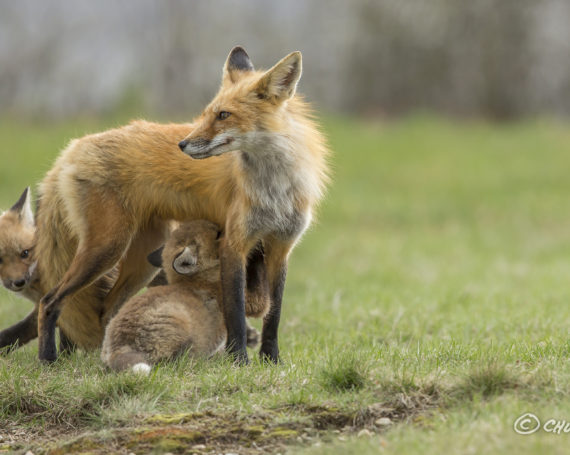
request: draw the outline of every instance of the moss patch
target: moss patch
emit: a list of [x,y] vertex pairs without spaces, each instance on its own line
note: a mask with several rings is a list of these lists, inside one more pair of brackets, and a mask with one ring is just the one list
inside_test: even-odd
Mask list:
[[375,431],[383,431],[373,425],[374,420],[384,415],[386,409],[378,407],[370,407],[359,412],[344,411],[336,407],[308,406],[296,406],[291,414],[292,407],[276,409],[262,414],[242,415],[236,413],[218,414],[211,413],[157,414],[141,420],[144,426],[123,428],[112,431],[85,435],[47,449],[38,446],[32,449],[35,454],[60,455],[71,453],[87,453],[98,455],[128,451],[136,453],[188,453],[237,452],[245,454],[275,453],[292,444],[308,442],[324,436],[332,430],[344,433],[355,433],[366,427]]

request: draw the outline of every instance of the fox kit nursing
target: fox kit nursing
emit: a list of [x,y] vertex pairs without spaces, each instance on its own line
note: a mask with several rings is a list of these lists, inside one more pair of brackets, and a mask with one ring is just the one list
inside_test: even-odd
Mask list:
[[[55,323],[70,301],[80,301],[76,294],[88,292],[93,282],[117,264],[120,276],[105,299],[105,312],[110,311],[138,291],[149,279],[153,269],[140,265],[148,253],[160,245],[165,237],[165,220],[207,219],[223,227],[224,233],[220,248],[223,314],[228,336],[227,347],[241,362],[246,362],[245,290],[258,282],[259,270],[266,265],[271,305],[264,318],[260,355],[272,361],[278,361],[277,335],[289,253],[310,222],[312,210],[322,196],[327,174],[325,141],[312,119],[308,105],[295,93],[301,74],[301,55],[298,51],[288,55],[268,71],[255,71],[249,57],[240,46],[232,50],[225,63],[221,90],[194,123],[183,125],[162,125],[139,121],[125,127],[71,141],[43,182],[38,220],[39,269],[52,288],[41,301],[39,317],[39,358],[48,361],[56,359],[54,336]],[[265,261],[257,252],[261,243],[265,252]]]
[[109,324],[106,331],[101,357],[105,364],[116,371],[133,367],[135,371],[148,371],[151,365],[161,360],[172,358],[186,350],[192,355],[211,356],[222,347],[226,339],[226,330],[220,305],[221,294],[218,243],[219,229],[213,223],[205,221],[194,221],[181,225],[170,237],[161,253],[163,265],[169,285],[153,288],[127,302]]

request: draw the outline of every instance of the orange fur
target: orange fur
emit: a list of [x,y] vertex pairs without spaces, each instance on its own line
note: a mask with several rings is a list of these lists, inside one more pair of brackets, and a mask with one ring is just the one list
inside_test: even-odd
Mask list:
[[[299,96],[279,100],[270,91],[262,98],[258,93],[284,71],[285,77],[278,80],[287,82],[288,56],[269,72],[234,72],[226,64],[225,77],[219,93],[199,117],[191,124],[159,124],[138,120],[126,126],[74,140],[63,152],[41,185],[41,203],[38,215],[38,247],[39,269],[48,287],[55,287],[42,301],[40,316],[40,357],[52,361],[53,353],[44,354],[42,340],[52,309],[65,311],[64,299],[80,305],[99,292],[92,285],[105,272],[133,255],[131,249],[145,248],[144,254],[150,252],[156,245],[143,245],[132,241],[162,220],[206,219],[225,227],[222,260],[222,277],[241,273],[241,291],[243,295],[243,269],[250,250],[261,240],[265,246],[270,286],[275,292],[277,278],[285,266],[289,252],[310,221],[311,211],[322,195],[327,178],[327,145],[311,116],[309,107]],[[179,150],[177,143],[183,138],[214,138],[229,129],[245,133],[258,132],[276,140],[276,147],[283,145],[284,150],[275,150],[276,155],[286,160],[288,176],[297,176],[290,192],[290,212],[278,214],[279,226],[256,222],[263,218],[254,211],[280,206],[271,202],[271,188],[263,194],[263,186],[245,166],[245,152],[237,150],[203,160],[191,159]],[[127,290],[112,290],[113,300],[105,302],[105,311],[112,311],[145,284],[146,275],[132,281]],[[227,285],[224,289],[224,311],[226,322],[233,317]],[[220,109],[232,111],[233,115],[222,123],[214,120]],[[238,336],[245,340],[245,321],[237,326]],[[123,273],[132,273],[132,267],[120,274],[117,283],[128,282]],[[224,267],[224,257],[231,258],[232,270]],[[228,337],[235,335],[228,325]],[[293,228],[280,225],[293,222]],[[300,65],[300,53],[294,63]],[[243,319],[243,309],[237,317]]]

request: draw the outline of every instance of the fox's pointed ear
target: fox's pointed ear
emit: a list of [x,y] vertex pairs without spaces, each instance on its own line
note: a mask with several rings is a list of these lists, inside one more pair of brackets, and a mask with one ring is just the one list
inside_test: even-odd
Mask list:
[[164,245],[159,248],[148,255],[147,258],[148,262],[155,267],[159,268],[162,267],[162,254],[164,247]]
[[288,55],[280,61],[263,75],[257,85],[256,90],[259,96],[269,99],[273,99],[277,101],[283,101],[290,98],[295,94],[297,85],[302,73],[302,57],[301,53],[297,51]]
[[22,194],[17,202],[12,206],[10,210],[17,213],[21,222],[26,225],[32,227],[34,226],[34,220],[33,213],[31,207],[31,192],[29,187],[27,187]]
[[254,67],[246,51],[241,46],[237,46],[232,49],[225,62],[223,73],[223,82],[229,81],[233,83],[236,82],[240,74],[254,70]]

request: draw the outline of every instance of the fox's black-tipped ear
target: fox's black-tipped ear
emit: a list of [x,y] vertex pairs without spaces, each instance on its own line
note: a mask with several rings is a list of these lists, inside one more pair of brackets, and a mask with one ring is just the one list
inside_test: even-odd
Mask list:
[[162,254],[164,247],[164,245],[159,248],[148,255],[147,258],[148,262],[155,267],[159,268],[162,267]]
[[302,56],[300,52],[296,51],[286,56],[264,74],[259,81],[256,88],[258,96],[268,99],[278,101],[283,101],[294,96],[298,82],[302,73]]
[[23,192],[18,201],[12,206],[10,210],[17,213],[22,223],[29,226],[34,226],[34,220],[33,213],[31,207],[31,192],[28,186]]
[[240,46],[235,46],[230,52],[227,58],[224,66],[223,77],[224,82],[227,81],[236,82],[241,72],[246,72],[253,71],[254,67],[246,51]]

